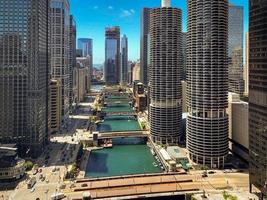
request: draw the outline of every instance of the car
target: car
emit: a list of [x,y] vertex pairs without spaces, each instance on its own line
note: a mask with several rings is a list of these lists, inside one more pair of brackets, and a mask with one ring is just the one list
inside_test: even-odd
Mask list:
[[215,174],[217,172],[213,171],[208,171],[208,174]]
[[207,171],[204,171],[202,174],[203,179],[204,177],[208,177]]
[[85,183],[84,183],[80,186],[83,187],[87,187],[89,186]]

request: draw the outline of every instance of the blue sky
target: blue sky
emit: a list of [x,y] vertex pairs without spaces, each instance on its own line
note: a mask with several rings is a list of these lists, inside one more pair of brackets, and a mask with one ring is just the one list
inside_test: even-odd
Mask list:
[[[129,60],[134,60],[139,59],[140,43],[140,12],[143,7],[159,7],[161,4],[161,0],[70,0],[71,6],[71,13],[75,16],[77,27],[77,38],[84,37],[92,38],[94,46],[93,52],[94,56],[94,63],[99,64],[103,63],[104,59],[104,33],[105,27],[109,26],[113,26],[117,25],[121,27],[121,35],[126,34],[128,38],[129,46]],[[244,6],[244,31],[246,32],[248,29],[248,0],[230,0],[231,3],[238,5]],[[186,31],[186,0],[172,0],[172,6],[175,7],[181,8],[183,12],[183,31]]]

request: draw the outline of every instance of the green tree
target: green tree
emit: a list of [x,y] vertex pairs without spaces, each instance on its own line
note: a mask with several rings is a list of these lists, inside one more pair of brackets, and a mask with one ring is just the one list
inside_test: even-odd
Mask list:
[[30,171],[33,167],[34,166],[33,162],[30,161],[26,161],[24,164],[25,169],[28,171]]

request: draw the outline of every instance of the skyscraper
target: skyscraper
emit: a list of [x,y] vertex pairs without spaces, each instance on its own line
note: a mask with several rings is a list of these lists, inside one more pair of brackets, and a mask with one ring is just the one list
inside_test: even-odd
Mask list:
[[267,0],[250,0],[249,11],[249,133],[250,161],[249,165],[250,183],[257,187],[266,197],[267,195],[267,132],[267,59],[266,55],[267,51],[266,35],[267,31],[267,27],[266,23],[267,19]]
[[82,51],[82,55],[83,57],[92,56],[93,54],[93,40],[89,38],[79,38],[78,41],[78,49],[81,49]]
[[81,57],[85,57],[90,56],[90,67],[92,71],[93,65],[93,39],[87,38],[79,38],[78,41],[78,50],[79,48],[82,52],[82,53]]
[[187,39],[187,34],[188,33],[184,32],[182,34],[182,46],[181,44],[182,52],[182,80],[186,80],[186,54],[187,56],[186,52],[186,48],[187,42],[186,43]]
[[149,51],[148,53],[149,44],[148,46],[149,40],[149,32],[150,14],[150,8],[143,8],[142,12],[141,13],[141,37],[140,44],[140,58],[141,76],[141,82],[143,82],[143,84],[148,85],[149,80],[148,79],[149,76],[148,71],[149,71],[148,69]]
[[246,32],[245,37],[245,64],[243,72],[244,80],[244,86],[245,84],[244,91],[244,95],[247,96],[248,96],[249,92],[249,32]]
[[104,74],[104,78],[107,85],[118,84],[119,84],[120,80],[120,27],[116,26],[114,27],[110,27],[106,28],[105,33],[105,59]]
[[70,41],[69,39],[70,45],[70,49],[69,54],[70,52],[69,61],[69,67],[70,65],[69,74],[70,85],[69,92],[70,90],[69,95],[70,106],[73,102],[73,69],[75,68],[76,64],[76,23],[75,19],[73,15],[71,15],[70,18]]
[[244,90],[243,69],[243,15],[243,8],[244,7],[231,4],[229,5],[228,26],[228,59],[229,65],[228,69],[229,73],[229,92],[233,92],[238,94],[243,95]]
[[8,2],[1,0],[0,3],[0,64],[0,143],[17,143],[21,154],[36,157],[41,153],[48,138],[48,106],[49,108],[48,97],[49,79],[48,77],[50,68],[49,55],[49,17],[48,0],[27,0],[23,1],[9,0]]
[[69,60],[70,52],[69,54],[70,48],[69,42],[70,40],[70,16],[69,11],[70,13],[70,7],[69,0],[50,0],[50,11],[51,33],[51,74],[53,79],[57,79],[61,84],[62,93],[61,91],[62,99],[61,97],[62,105],[62,111],[63,121],[67,117],[69,110],[69,97],[70,79],[69,81],[70,75],[70,65]]
[[121,40],[121,83],[123,84],[127,84],[128,80],[128,38],[124,35]]
[[225,158],[228,153],[228,117],[226,113],[228,90],[227,40],[228,28],[228,0],[219,1],[203,0],[198,1],[192,0],[187,0],[188,7],[187,36],[187,103],[188,107],[187,134],[187,146],[190,157],[194,162],[212,167],[219,167],[224,165]]
[[150,116],[150,129],[153,141],[160,144],[175,144],[179,143],[181,132],[182,110],[182,99],[181,76],[182,67],[181,48],[181,39],[182,21],[181,10],[177,8],[172,8],[170,5],[170,1],[162,0],[162,8],[155,8],[150,10],[150,73],[150,110],[149,108]]

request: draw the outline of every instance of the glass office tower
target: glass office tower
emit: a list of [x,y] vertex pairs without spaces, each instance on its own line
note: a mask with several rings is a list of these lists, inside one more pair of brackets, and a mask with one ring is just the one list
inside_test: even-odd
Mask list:
[[116,27],[112,27],[106,28],[105,33],[105,60],[104,75],[105,81],[107,85],[119,84],[120,82],[120,29],[117,25]]
[[231,4],[229,6],[228,27],[228,59],[229,81],[229,92],[233,92],[238,94],[243,95],[244,91],[243,67],[243,33],[244,35],[243,26],[243,8],[244,7]]

